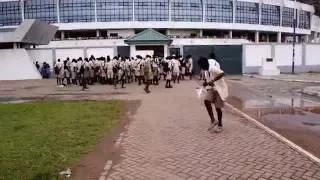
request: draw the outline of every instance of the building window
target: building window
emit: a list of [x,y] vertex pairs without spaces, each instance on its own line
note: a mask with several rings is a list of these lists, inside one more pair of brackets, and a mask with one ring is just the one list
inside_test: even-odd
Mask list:
[[282,26],[285,27],[293,27],[294,11],[294,9],[293,8],[283,7],[282,14]]
[[60,17],[60,21],[61,23],[80,22],[91,22],[95,21],[95,5],[94,0],[60,0],[59,5]]
[[306,29],[310,29],[310,12],[305,11],[301,10],[299,14],[299,28]]
[[201,2],[200,0],[172,0],[171,5],[172,17],[172,21],[184,21],[195,22],[199,22],[203,21],[202,3]]
[[24,11],[25,19],[38,19],[44,21],[48,23],[57,23],[57,10],[55,2],[55,0],[27,0],[29,1],[24,1]]
[[151,0],[153,1],[147,0],[135,0],[135,20],[140,21],[168,21],[169,13],[169,1],[167,0]]
[[258,3],[254,3],[248,2],[238,1],[236,4],[236,23],[254,24],[259,24],[259,5]]
[[263,25],[267,25],[280,26],[280,7],[278,6],[266,4],[262,4],[261,15],[261,24]]
[[132,21],[133,15],[133,5],[132,0],[97,0],[97,20],[100,22],[120,21]]
[[18,1],[10,1],[6,2],[0,2],[0,26],[15,26],[20,24],[22,20],[22,18],[20,6],[20,2]]
[[215,22],[232,23],[233,21],[233,5],[232,1],[224,0],[216,0],[214,1],[207,1],[205,6],[206,12],[206,22]]

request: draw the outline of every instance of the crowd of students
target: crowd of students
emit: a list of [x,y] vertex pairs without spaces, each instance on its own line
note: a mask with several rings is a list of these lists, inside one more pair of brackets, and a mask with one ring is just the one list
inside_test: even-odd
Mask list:
[[135,82],[139,85],[146,84],[144,89],[146,93],[150,93],[149,85],[159,85],[159,80],[163,79],[166,80],[165,88],[172,88],[171,82],[178,83],[186,77],[190,79],[192,78],[193,66],[193,61],[190,55],[185,58],[173,55],[165,58],[161,57],[152,57],[148,55],[145,57],[139,56],[128,58],[130,57],[124,57],[116,56],[111,59],[109,56],[96,58],[92,56],[89,58],[80,58],[71,60],[68,58],[65,60],[58,59],[54,66],[54,72],[57,79],[57,86],[62,87],[68,85],[81,85],[83,90],[88,89],[88,85],[92,85],[97,83],[113,85],[116,89],[118,84],[120,84],[121,88],[125,88],[125,84]]
[[[105,57],[96,58],[92,56],[89,58],[67,59],[62,62],[59,58],[54,66],[54,72],[57,78],[57,85],[61,87],[68,85],[81,85],[83,90],[88,89],[88,84],[91,85],[98,83],[112,85],[116,88],[119,83],[121,88],[125,88],[125,84],[130,83],[136,83],[139,85],[145,84],[144,90],[147,94],[151,92],[149,88],[150,85],[159,85],[159,80],[165,80],[165,88],[171,88],[173,87],[171,83],[178,83],[186,78],[192,80],[193,70],[193,58],[189,55],[184,58],[180,56],[170,56],[165,58],[161,57],[152,57],[148,55],[145,57],[139,56],[129,58],[117,56],[112,59],[109,56]],[[205,90],[204,104],[205,106],[211,121],[209,131],[215,128],[215,132],[222,132],[222,109],[228,95],[228,88],[224,78],[224,73],[221,69],[219,64],[215,59],[213,54],[209,59],[202,57],[198,60],[198,64],[201,70],[200,80],[204,80],[203,86]],[[212,106],[213,103],[217,113],[218,121],[214,116]]]

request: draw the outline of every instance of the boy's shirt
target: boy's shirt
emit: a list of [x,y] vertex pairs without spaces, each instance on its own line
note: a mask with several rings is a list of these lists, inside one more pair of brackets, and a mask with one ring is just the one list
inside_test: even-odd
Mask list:
[[[224,78],[223,76],[222,78],[214,82],[214,86],[213,88],[217,90],[221,98],[225,101],[227,99],[228,95],[228,88]],[[218,76],[219,74],[224,73],[221,69],[216,66],[211,66],[208,71],[205,71],[205,78],[207,82],[214,80],[214,78]]]

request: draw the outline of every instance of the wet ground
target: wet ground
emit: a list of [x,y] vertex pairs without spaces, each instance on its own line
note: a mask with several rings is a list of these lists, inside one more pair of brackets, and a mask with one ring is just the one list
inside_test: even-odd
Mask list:
[[229,77],[230,98],[229,98],[228,102],[261,122],[297,144],[320,158],[320,99],[317,97],[303,95],[298,91],[308,86],[312,86],[315,84],[309,83],[289,82],[268,80],[264,80],[246,77]]

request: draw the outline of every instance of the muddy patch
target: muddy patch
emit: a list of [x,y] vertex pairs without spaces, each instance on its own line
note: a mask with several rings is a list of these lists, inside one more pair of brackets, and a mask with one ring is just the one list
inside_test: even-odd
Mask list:
[[116,142],[121,133],[126,131],[125,127],[129,125],[132,120],[132,116],[136,113],[142,102],[138,100],[132,101],[126,101],[123,108],[122,107],[121,119],[117,125],[113,128],[112,132],[107,133],[104,138],[101,139],[99,144],[96,147],[94,151],[90,152],[81,159],[79,164],[73,169],[72,180],[81,180],[94,179],[98,179],[103,171],[105,164],[108,160],[112,160],[113,164],[117,164],[120,160],[120,156],[123,151],[121,147],[115,147]]

